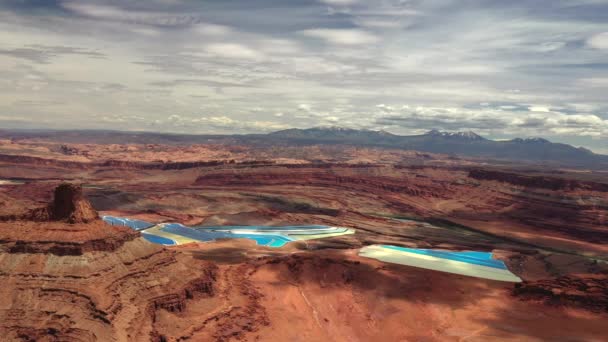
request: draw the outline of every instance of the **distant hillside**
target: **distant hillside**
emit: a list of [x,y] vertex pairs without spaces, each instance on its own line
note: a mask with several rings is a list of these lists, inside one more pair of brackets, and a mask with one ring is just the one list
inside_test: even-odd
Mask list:
[[574,147],[568,144],[554,143],[542,138],[515,139],[506,141],[497,141],[486,139],[472,132],[445,132],[433,130],[421,135],[409,136],[400,136],[381,131],[357,130],[333,128],[312,128],[310,129],[292,129],[275,132],[267,136],[272,138],[297,143],[341,143],[365,146],[379,146],[428,152],[497,159],[537,162],[553,162],[566,165],[572,165],[590,167],[608,166],[608,156],[595,154],[587,149]]
[[230,135],[201,135],[169,134],[144,132],[90,131],[32,131],[0,131],[0,139],[23,139],[38,138],[51,141],[71,143],[126,144],[210,144],[293,145],[338,144],[372,147],[380,147],[413,150],[417,151],[491,159],[550,164],[598,169],[608,168],[608,156],[595,154],[584,148],[577,148],[567,144],[554,143],[542,138],[514,139],[506,141],[496,141],[487,139],[473,132],[446,132],[433,130],[421,135],[403,136],[392,134],[384,131],[360,130],[336,127],[318,127],[306,129],[288,129],[266,134]]

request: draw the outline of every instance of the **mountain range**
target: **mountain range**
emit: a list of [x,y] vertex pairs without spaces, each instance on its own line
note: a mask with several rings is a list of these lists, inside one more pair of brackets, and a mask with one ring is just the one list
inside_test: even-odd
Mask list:
[[79,143],[154,144],[202,144],[212,143],[265,145],[276,144],[295,145],[338,144],[368,147],[393,148],[468,157],[547,164],[556,164],[562,166],[572,166],[597,169],[608,168],[608,156],[594,153],[590,150],[561,143],[554,143],[542,138],[518,138],[500,141],[487,139],[471,131],[461,132],[449,132],[432,130],[424,134],[405,136],[393,134],[385,131],[362,130],[339,127],[316,127],[305,129],[293,128],[264,134],[226,135],[195,135],[143,132],[99,131],[44,131],[38,130],[4,131],[0,130],[0,138],[11,139],[42,138],[48,140]]
[[268,134],[269,137],[294,143],[313,144],[339,143],[366,146],[386,147],[463,156],[510,160],[537,162],[553,162],[566,165],[595,166],[608,164],[608,156],[596,154],[587,149],[574,147],[570,145],[561,143],[554,143],[542,138],[516,138],[511,140],[497,141],[487,139],[471,131],[461,132],[449,132],[433,130],[421,135],[404,136],[396,135],[383,131],[360,130],[331,127],[327,128],[289,129]]

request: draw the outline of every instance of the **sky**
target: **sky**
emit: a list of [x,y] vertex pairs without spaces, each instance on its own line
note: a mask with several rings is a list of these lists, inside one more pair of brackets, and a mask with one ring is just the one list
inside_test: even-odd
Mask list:
[[360,129],[385,130],[399,135],[420,134],[432,129],[455,131],[471,130],[488,138],[540,137],[608,153],[608,0],[180,0],[0,0],[0,128],[105,129],[195,133],[261,133],[296,127],[336,126]]

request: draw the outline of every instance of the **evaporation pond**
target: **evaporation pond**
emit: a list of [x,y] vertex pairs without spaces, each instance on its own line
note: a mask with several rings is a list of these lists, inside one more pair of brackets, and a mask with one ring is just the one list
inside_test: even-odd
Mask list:
[[501,281],[512,282],[521,282],[521,279],[509,271],[505,264],[501,260],[493,259],[491,253],[476,251],[462,251],[464,252],[442,250],[409,248],[387,245],[371,245],[360,249],[359,255],[364,257],[376,259],[388,263],[392,263],[437,271],[442,272]]
[[173,240],[163,237],[150,234],[142,234],[143,238],[144,238],[149,241],[156,244],[169,245],[173,245],[177,244]]

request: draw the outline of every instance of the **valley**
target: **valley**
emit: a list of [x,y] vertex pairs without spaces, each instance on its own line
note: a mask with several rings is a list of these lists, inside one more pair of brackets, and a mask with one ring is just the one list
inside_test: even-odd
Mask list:
[[[477,340],[514,340],[538,341],[576,338],[599,341],[606,333],[602,323],[608,316],[608,224],[608,193],[601,177],[564,170],[550,174],[545,170],[528,171],[474,159],[454,159],[442,155],[390,149],[315,146],[275,148],[276,155],[257,148],[225,145],[183,147],[167,146],[87,144],[88,156],[67,154],[49,141],[12,143],[11,158],[0,158],[0,176],[10,181],[0,185],[0,283],[9,301],[0,302],[1,329],[13,340],[143,340],[166,341],[199,340],[321,340],[344,341],[379,339],[440,341]],[[171,151],[172,160],[157,161],[146,158],[146,151]],[[120,161],[103,158],[109,148],[122,153]],[[67,151],[79,150],[81,145],[67,145]]]

